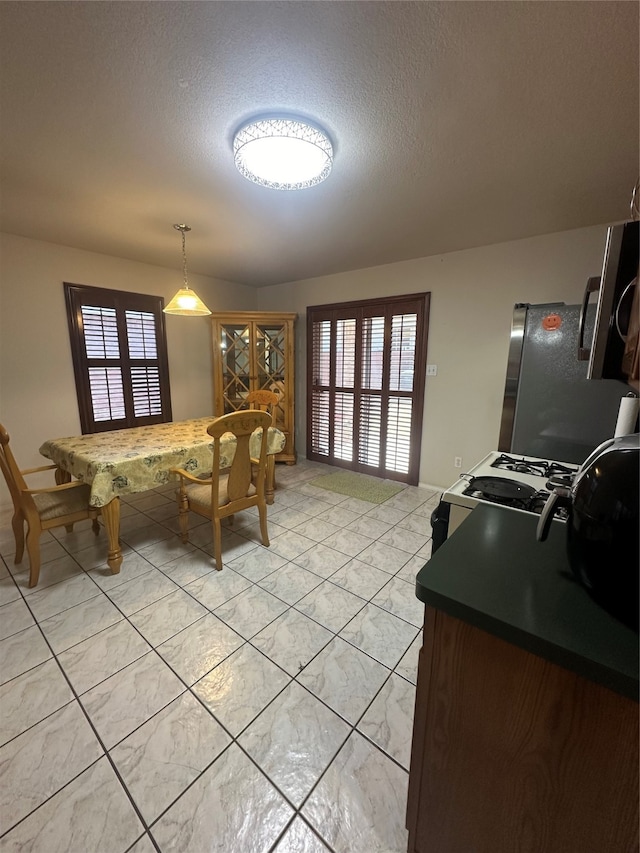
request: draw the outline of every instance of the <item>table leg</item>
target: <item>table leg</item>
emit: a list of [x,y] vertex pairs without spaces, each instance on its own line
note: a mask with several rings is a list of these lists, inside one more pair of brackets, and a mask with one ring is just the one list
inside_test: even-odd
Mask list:
[[275,480],[275,454],[267,454],[265,496],[267,505],[272,505],[274,502]]
[[107,562],[111,570],[112,574],[118,574],[123,560],[122,554],[119,543],[120,507],[120,497],[115,497],[101,509],[103,519],[108,536],[109,544],[109,548]]

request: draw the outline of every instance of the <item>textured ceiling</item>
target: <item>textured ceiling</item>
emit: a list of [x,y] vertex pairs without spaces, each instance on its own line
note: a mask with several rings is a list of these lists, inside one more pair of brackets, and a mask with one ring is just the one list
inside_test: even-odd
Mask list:
[[[186,242],[190,271],[260,286],[623,219],[638,172],[638,4],[634,2],[218,2],[5,2],[0,3],[1,120],[0,129],[0,228],[10,233],[179,269],[180,241],[171,224],[186,221],[193,229]],[[295,193],[264,189],[241,177],[232,163],[232,132],[251,116],[279,110],[311,117],[327,129],[336,148],[333,172],[324,184]]]

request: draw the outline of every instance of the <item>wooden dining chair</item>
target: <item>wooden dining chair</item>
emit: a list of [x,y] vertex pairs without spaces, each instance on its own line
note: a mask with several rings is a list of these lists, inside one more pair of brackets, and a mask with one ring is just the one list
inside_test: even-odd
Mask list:
[[274,426],[276,421],[275,408],[279,400],[279,395],[272,391],[264,389],[250,391],[245,398],[249,408],[256,410],[267,411],[272,417]]
[[[265,490],[268,427],[273,423],[270,413],[256,410],[241,410],[220,417],[213,421],[207,430],[213,439],[213,461],[211,477],[206,479],[197,478],[184,469],[172,469],[180,478],[180,485],[177,493],[180,531],[183,544],[188,542],[188,515],[189,511],[210,519],[212,524],[215,557],[217,570],[222,570],[222,540],[221,519],[253,506],[258,506],[262,544],[269,547]],[[231,466],[221,471],[220,464],[220,448],[222,435],[229,432],[236,437],[236,450]],[[250,452],[250,436],[257,428],[263,428],[258,458],[252,458]]]
[[16,547],[14,563],[18,564],[22,561],[25,543],[24,524],[27,523],[26,545],[30,563],[29,588],[35,587],[38,583],[40,570],[40,536],[44,531],[63,526],[71,533],[74,522],[90,518],[93,520],[93,532],[98,535],[100,528],[97,518],[101,511],[89,505],[90,487],[79,481],[32,489],[28,488],[23,476],[55,469],[56,464],[27,469],[19,469],[10,447],[10,438],[4,426],[0,423],[0,466],[10,492],[14,509],[12,524]]
[[[270,390],[264,389],[250,391],[245,398],[249,408],[254,410],[267,411],[272,417],[272,425],[276,427],[276,407],[280,398],[280,394]],[[272,454],[267,456],[267,477],[274,490],[278,487],[277,486],[275,475],[275,456]]]

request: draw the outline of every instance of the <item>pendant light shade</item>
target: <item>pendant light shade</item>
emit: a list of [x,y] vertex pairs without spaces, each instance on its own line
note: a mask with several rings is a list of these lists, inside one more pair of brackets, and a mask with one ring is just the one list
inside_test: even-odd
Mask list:
[[182,248],[183,266],[184,286],[178,290],[167,306],[163,310],[164,313],[169,314],[187,316],[203,316],[210,315],[211,312],[194,291],[188,285],[187,275],[185,234],[192,229],[187,224],[175,224],[173,227],[182,233]]

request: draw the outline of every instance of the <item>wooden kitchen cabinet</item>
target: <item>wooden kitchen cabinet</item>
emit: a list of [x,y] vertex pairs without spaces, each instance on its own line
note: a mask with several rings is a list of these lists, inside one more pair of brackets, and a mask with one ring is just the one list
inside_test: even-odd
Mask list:
[[565,525],[553,523],[545,543],[536,542],[537,516],[490,504],[477,506],[416,575],[416,595],[425,605],[424,643],[419,658],[407,812],[410,853],[639,853],[638,776],[639,753],[638,708],[640,658],[637,633],[604,610],[576,580],[567,557]]
[[427,606],[424,644],[419,661],[407,818],[410,853],[631,853],[638,850],[638,703],[436,609]]
[[279,400],[274,412],[274,425],[286,435],[286,445],[275,459],[291,464],[296,462],[294,427],[294,326],[297,315],[293,313],[259,312],[222,312],[212,316],[212,328],[215,416],[221,416],[247,406],[247,394],[254,390],[269,390],[278,393]]

